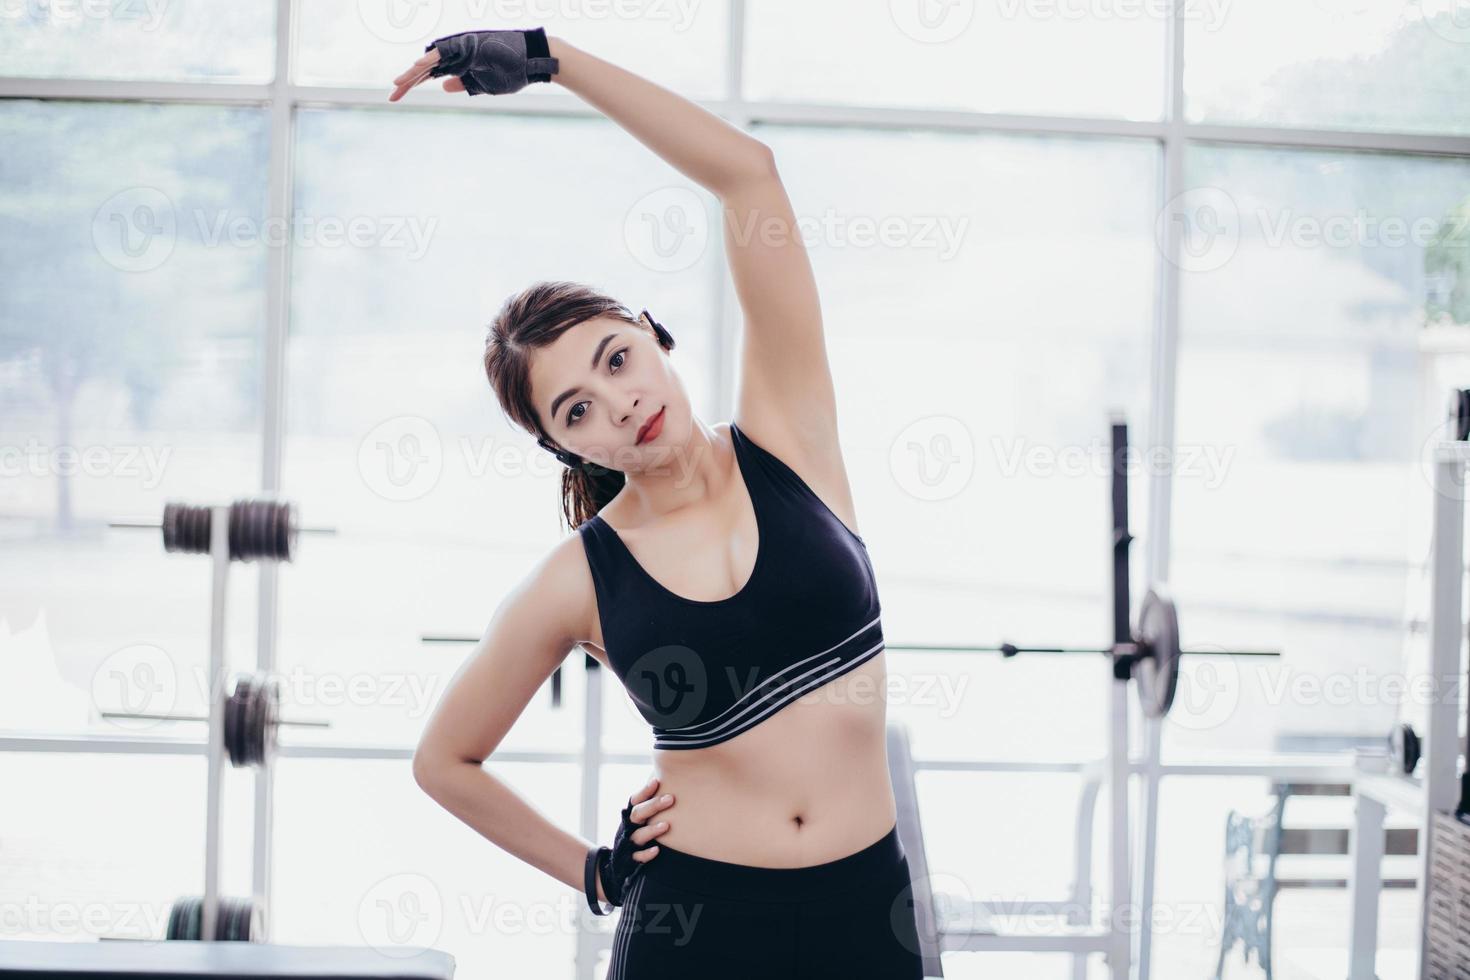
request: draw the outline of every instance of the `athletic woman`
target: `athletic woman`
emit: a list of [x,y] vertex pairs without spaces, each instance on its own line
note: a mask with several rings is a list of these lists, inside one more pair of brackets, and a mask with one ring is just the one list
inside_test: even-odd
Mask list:
[[[875,576],[857,521],[839,444],[835,399],[814,277],[771,148],[693,103],[539,29],[466,32],[438,39],[396,80],[391,102],[427,78],[445,76],[445,91],[505,95],[536,82],[559,83],[602,112],[721,202],[728,262],[745,323],[734,421],[711,425],[696,416],[670,352],[675,338],[645,309],[637,318],[619,301],[576,282],[541,282],[509,298],[492,321],[485,353],[485,372],[503,410],[563,463],[563,509],[571,534],[546,554],[498,606],[489,627],[431,717],[414,758],[415,777],[428,794],[495,844],[577,889],[599,915],[621,906],[607,980],[864,977],[904,980],[922,977],[906,856],[899,841],[885,746],[885,660]],[[654,777],[628,799],[612,847],[596,847],[554,825],[481,767],[547,677],[577,645],[617,676],[654,733]]]

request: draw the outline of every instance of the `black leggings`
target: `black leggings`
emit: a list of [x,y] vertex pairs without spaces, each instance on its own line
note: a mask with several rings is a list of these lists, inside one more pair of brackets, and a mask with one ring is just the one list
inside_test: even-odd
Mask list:
[[883,838],[856,852],[826,863],[794,868],[748,866],[689,854],[662,844],[653,860],[639,867],[630,880],[614,935],[606,980],[723,980],[727,978],[770,980],[921,980],[923,975],[908,863],[895,825]]

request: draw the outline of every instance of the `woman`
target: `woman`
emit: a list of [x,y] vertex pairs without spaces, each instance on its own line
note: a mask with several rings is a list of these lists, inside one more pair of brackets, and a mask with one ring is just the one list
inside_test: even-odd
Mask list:
[[[878,977],[895,980],[922,976],[906,857],[899,842],[885,747],[885,662],[875,578],[857,523],[839,444],[835,404],[814,277],[770,148],[680,96],[538,30],[467,32],[438,39],[396,80],[391,102],[427,78],[445,75],[444,90],[507,95],[533,82],[558,82],[604,113],[721,201],[730,269],[745,319],[736,418],[712,427],[696,416],[669,352],[674,338],[645,310],[637,319],[615,299],[571,282],[538,283],[506,301],[490,328],[484,367],[503,410],[564,462],[563,505],[573,534],[550,551],[499,605],[483,639],[435,710],[415,755],[414,774],[426,792],[497,845],[601,902],[622,903],[607,978]],[[617,675],[654,732],[654,778],[630,798],[613,848],[596,848],[556,827],[481,767],[534,693],[577,644]]]

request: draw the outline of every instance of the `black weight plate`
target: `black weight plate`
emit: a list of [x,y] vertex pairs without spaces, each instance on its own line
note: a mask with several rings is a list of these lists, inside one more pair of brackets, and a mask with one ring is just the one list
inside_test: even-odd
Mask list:
[[222,941],[235,941],[238,927],[239,913],[239,900],[233,897],[221,898],[216,936]]
[[1451,392],[1447,414],[1450,423],[1449,430],[1453,439],[1463,441],[1470,437],[1470,391],[1455,387]]
[[255,766],[259,760],[259,721],[261,698],[261,692],[255,678],[251,677],[249,683],[247,706],[245,713],[244,742],[245,747],[244,756],[247,766]]
[[1417,733],[1409,723],[1398,724],[1391,732],[1388,739],[1391,763],[1396,771],[1407,775],[1413,773],[1421,757],[1421,743]]
[[265,519],[265,528],[266,532],[263,557],[269,559],[274,559],[276,554],[277,522],[277,508],[274,502],[268,501],[264,503]]
[[176,533],[174,529],[176,514],[176,505],[170,502],[165,504],[161,525],[163,542],[166,552],[174,551],[174,544],[176,540]]
[[196,940],[202,938],[202,920],[203,896],[190,896],[186,913],[186,922],[185,926],[186,934],[184,938]]
[[229,530],[230,554],[231,560],[240,560],[242,552],[241,530],[242,516],[241,500],[231,502],[229,513]]
[[251,765],[250,756],[250,733],[249,729],[250,721],[251,705],[253,698],[253,689],[250,677],[244,676],[238,681],[241,691],[240,705],[238,711],[238,767],[247,767]]
[[264,686],[263,676],[253,686],[253,697],[249,728],[250,759],[253,765],[259,765],[264,757],[263,749],[266,732],[265,724],[267,704],[267,696]]
[[227,752],[234,767],[244,767],[244,720],[245,692],[242,679],[237,679],[234,690],[226,706],[225,727]]
[[1139,699],[1144,712],[1149,718],[1162,718],[1171,708],[1176,693],[1180,650],[1179,629],[1177,611],[1171,598],[1159,586],[1148,589],[1141,606],[1134,639],[1143,655],[1134,666],[1134,676],[1138,683]]
[[175,549],[182,551],[192,551],[192,544],[189,539],[190,527],[189,521],[190,517],[188,507],[181,504],[176,511],[175,520]]
[[267,559],[271,557],[274,537],[274,505],[269,501],[261,501],[260,506],[261,527],[260,548],[257,558]]
[[169,918],[165,934],[165,940],[171,940],[182,939],[181,931],[182,909],[181,900],[175,900],[171,907]]
[[262,517],[260,503],[252,500],[249,505],[249,513],[247,519],[247,535],[249,543],[247,560],[253,560],[259,557],[263,547],[262,534]]
[[225,702],[223,720],[223,742],[226,756],[235,765],[235,742],[238,723],[236,711],[238,683]]
[[284,525],[282,509],[280,503],[272,502],[269,505],[270,522],[269,557],[274,560],[279,560],[282,555],[282,547],[281,540],[284,530]]

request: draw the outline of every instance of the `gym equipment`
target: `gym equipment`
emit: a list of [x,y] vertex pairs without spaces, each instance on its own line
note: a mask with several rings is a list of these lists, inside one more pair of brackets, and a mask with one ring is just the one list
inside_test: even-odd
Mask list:
[[1388,737],[1389,757],[1396,771],[1405,775],[1411,775],[1417,766],[1422,754],[1422,743],[1411,724],[1403,723],[1392,729]]
[[[1470,949],[1464,925],[1470,906],[1470,771],[1459,773],[1461,752],[1470,750],[1459,738],[1460,711],[1470,711],[1465,698],[1465,678],[1429,700],[1424,732],[1409,740],[1403,729],[1391,736],[1392,768],[1387,772],[1361,765],[1353,784],[1354,814],[1348,980],[1371,980],[1375,975],[1382,858],[1385,850],[1385,817],[1389,806],[1414,815],[1419,822],[1418,943],[1421,950],[1419,978],[1454,980],[1470,976]],[[1464,581],[1465,485],[1470,459],[1465,392],[1456,388],[1450,398],[1451,437],[1436,441],[1431,448],[1431,524],[1432,530],[1428,658],[1422,676],[1442,685],[1461,674],[1460,649],[1465,640],[1462,604]],[[1420,749],[1412,777],[1400,768],[1410,760],[1412,746]]]
[[[1111,699],[1108,749],[1100,765],[1110,800],[1110,902],[1104,918],[1125,914],[1133,902],[1130,857],[1131,822],[1128,791],[1128,681],[1136,681],[1140,706],[1148,719],[1161,720],[1173,706],[1180,656],[1191,654],[1222,656],[1281,656],[1278,650],[1190,651],[1181,649],[1178,611],[1165,586],[1157,582],[1146,591],[1135,626],[1130,626],[1128,546],[1133,539],[1127,524],[1127,424],[1120,416],[1111,418],[1112,458],[1110,489],[1112,513],[1112,644],[1102,647],[1020,646],[1009,643],[990,646],[888,643],[888,650],[901,651],[1001,652],[1007,658],[1023,653],[1103,653],[1109,656],[1114,687]],[[925,947],[926,976],[943,976],[937,952],[952,950],[1029,950],[1074,953],[1074,977],[1084,976],[1086,953],[1103,952],[1113,980],[1128,980],[1131,974],[1135,923],[1087,922],[1091,896],[1083,876],[1089,872],[1091,828],[1078,832],[1079,863],[1077,893],[1065,907],[1065,923],[1055,931],[1010,936],[991,927],[986,903],[956,902],[952,896],[933,894],[930,883],[915,876],[914,900],[919,906],[920,943]],[[902,837],[908,851],[922,850],[922,826],[912,788],[914,765],[902,727],[890,722],[888,755],[898,803]],[[1155,763],[1150,739],[1142,770],[1149,775]],[[1154,848],[1152,827],[1144,835],[1147,850]],[[1084,788],[1084,800],[1094,792],[1089,782]]]
[[285,980],[449,980],[455,975],[456,962],[452,955],[439,949],[404,947],[387,956],[377,948],[352,946],[298,946],[251,943],[111,941],[87,942],[8,940],[0,942],[0,978],[50,978],[140,980],[239,980],[243,978],[279,978]]
[[1223,976],[1227,955],[1238,943],[1242,945],[1245,963],[1254,954],[1257,965],[1269,979],[1272,975],[1272,942],[1276,888],[1276,866],[1281,847],[1282,821],[1287,795],[1283,793],[1277,795],[1269,811],[1263,814],[1247,816],[1232,808],[1227,814],[1225,840],[1226,872],[1223,929],[1214,977],[1218,980]]
[[[239,499],[228,506],[228,551],[230,560],[249,561],[262,559],[282,561],[293,561],[299,533],[336,534],[333,528],[299,526],[295,505],[286,501]],[[162,529],[165,552],[210,554],[212,522],[217,507],[190,505],[178,502],[167,502],[162,521],[111,520],[107,526],[118,528]]]
[[1440,812],[1432,814],[1433,842],[1429,860],[1430,879],[1427,894],[1427,927],[1422,976],[1429,980],[1460,980],[1470,975],[1470,936],[1465,929],[1465,920],[1470,911],[1470,827],[1462,810],[1458,816]]
[[1470,389],[1463,389],[1455,388],[1451,393],[1448,415],[1451,425],[1450,430],[1453,434],[1451,438],[1458,441],[1470,440]]
[[[218,933],[210,939],[225,941],[260,942],[264,932],[260,909],[249,898],[222,897],[220,901]],[[165,937],[169,940],[200,940],[204,938],[201,933],[204,896],[189,896],[176,900],[171,909]]]
[[[274,752],[276,730],[282,726],[309,727],[330,727],[330,722],[279,718],[279,686],[275,680],[260,674],[236,678],[234,690],[224,705],[224,744],[226,755],[236,768],[261,767]],[[136,712],[104,711],[99,714],[104,717],[206,722],[211,720],[207,716]]]
[[1111,492],[1113,557],[1112,606],[1115,637],[1113,643],[1105,647],[1049,646],[1020,646],[1006,642],[996,645],[936,644],[886,644],[891,650],[942,652],[1001,652],[1006,659],[1021,654],[1048,653],[1105,653],[1112,659],[1114,679],[1124,681],[1136,680],[1140,705],[1146,717],[1157,719],[1167,715],[1175,698],[1180,657],[1187,655],[1280,657],[1280,650],[1183,650],[1180,644],[1179,614],[1166,586],[1157,582],[1146,591],[1135,627],[1129,627],[1129,546],[1133,539],[1127,524],[1127,476],[1124,464],[1128,450],[1127,425],[1119,416],[1111,420],[1112,440]]
[[225,664],[224,621],[229,563],[293,561],[300,531],[333,531],[299,527],[295,505],[288,501],[243,498],[226,505],[193,505],[174,501],[166,502],[161,522],[111,521],[113,527],[161,528],[166,553],[209,555],[213,564],[209,682],[212,701],[207,717],[133,712],[103,712],[103,716],[204,722],[208,723],[208,760],[205,886],[203,896],[187,896],[174,902],[165,939],[183,940],[263,942],[268,922],[264,902],[257,898],[221,898],[219,894],[219,856],[222,844],[222,806],[224,759],[234,767],[267,769],[274,754],[276,734],[281,724],[329,727],[327,722],[282,720],[279,715],[279,688],[273,680],[263,675],[239,677],[228,698],[221,696]]

